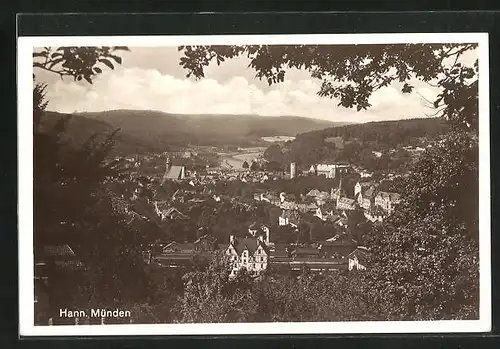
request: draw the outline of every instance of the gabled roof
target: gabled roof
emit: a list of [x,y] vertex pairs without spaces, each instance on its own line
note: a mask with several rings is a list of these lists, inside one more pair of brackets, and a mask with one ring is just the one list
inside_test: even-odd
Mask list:
[[355,201],[356,200],[348,198],[346,197],[343,197],[339,198],[339,203],[341,203],[347,205],[354,205]]
[[268,255],[269,251],[266,245],[257,238],[235,238],[233,243],[231,243],[238,255],[242,255],[241,254],[244,250],[248,250],[251,255],[255,253],[259,246],[261,246]]
[[321,194],[321,191],[320,191],[316,189],[313,189],[309,191],[306,195],[307,196],[317,196]]
[[359,262],[363,262],[366,261],[366,260],[370,254],[369,250],[366,248],[362,246],[357,247],[357,248],[347,255],[347,257],[355,257],[357,258]]
[[179,243],[174,241],[163,247],[163,251],[167,250],[171,250],[179,252],[189,253],[193,251],[194,249],[194,244],[192,243]]
[[208,241],[210,243],[215,243],[217,240],[218,239],[214,237],[209,234],[206,234],[200,237],[194,242],[195,244],[200,242],[204,240]]
[[164,176],[164,179],[182,179],[182,178],[184,175],[184,166],[171,166],[166,172]]
[[172,216],[177,217],[183,219],[187,219],[188,217],[177,209],[178,208],[173,207],[169,207],[165,212],[166,215],[172,218]]

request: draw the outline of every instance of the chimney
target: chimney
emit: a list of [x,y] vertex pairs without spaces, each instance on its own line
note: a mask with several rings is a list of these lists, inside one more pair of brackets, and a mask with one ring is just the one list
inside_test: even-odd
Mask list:
[[258,238],[259,241],[264,242],[264,237],[261,235],[259,235]]
[[285,200],[285,194],[286,193],[282,192],[280,194],[280,201],[282,204]]
[[235,239],[234,235],[230,235],[229,238],[230,245],[231,244],[233,244],[235,240]]

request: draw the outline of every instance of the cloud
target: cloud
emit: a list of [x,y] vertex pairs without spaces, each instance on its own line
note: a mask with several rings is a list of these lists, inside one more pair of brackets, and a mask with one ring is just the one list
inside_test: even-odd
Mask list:
[[208,78],[197,80],[171,75],[152,68],[129,67],[120,67],[115,70],[104,73],[97,77],[92,85],[85,83],[68,80],[58,80],[50,84],[48,89],[49,109],[69,113],[77,111],[99,111],[117,109],[144,109],[183,114],[254,114],[274,116],[285,115],[296,115],[338,121],[354,121],[359,122],[408,118],[424,116],[423,112],[430,111],[421,95],[430,100],[436,95],[436,91],[423,85],[416,86],[415,93],[402,95],[400,91],[400,86],[394,85],[375,92],[370,98],[371,108],[361,112],[337,106],[338,101],[327,98],[321,98],[316,94],[320,86],[320,82],[312,79],[304,79],[302,74],[289,74],[285,82],[265,88],[253,79],[239,75],[224,79]]

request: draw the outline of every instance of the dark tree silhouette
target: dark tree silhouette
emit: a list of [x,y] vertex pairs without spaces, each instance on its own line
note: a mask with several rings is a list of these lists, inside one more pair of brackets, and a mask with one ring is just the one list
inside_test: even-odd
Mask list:
[[33,67],[48,71],[59,75],[61,78],[69,76],[78,81],[84,79],[91,84],[93,77],[103,72],[103,67],[114,69],[113,61],[117,64],[122,64],[122,58],[116,54],[119,51],[126,51],[130,50],[126,46],[104,47],[59,47],[55,49],[50,47],[46,47],[33,53]]

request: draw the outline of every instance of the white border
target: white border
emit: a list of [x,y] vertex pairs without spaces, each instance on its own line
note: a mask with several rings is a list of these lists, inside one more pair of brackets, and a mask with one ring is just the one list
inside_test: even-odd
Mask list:
[[[487,33],[429,33],[399,34],[265,35],[177,36],[151,36],[51,37],[18,37],[18,178],[19,200],[18,206],[19,224],[19,329],[21,336],[47,336],[62,335],[69,336],[96,335],[170,335],[289,334],[341,334],[364,333],[443,333],[484,332],[491,331],[491,252],[490,161],[489,112],[489,54]],[[479,43],[479,135],[480,169],[479,173],[480,247],[480,320],[455,321],[345,322],[282,323],[183,324],[123,325],[34,326],[33,237],[33,174],[32,71],[32,53],[34,47],[87,45],[92,46],[125,46],[134,47],[181,45],[277,44],[358,44],[422,43],[462,43],[466,42]]]

